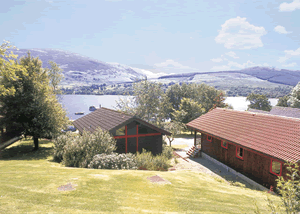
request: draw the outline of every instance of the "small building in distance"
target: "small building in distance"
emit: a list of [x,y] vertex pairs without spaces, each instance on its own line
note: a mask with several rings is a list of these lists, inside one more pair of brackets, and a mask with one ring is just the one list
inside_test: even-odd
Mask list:
[[294,161],[298,162],[300,159],[300,119],[279,116],[260,113],[255,113],[247,111],[240,111],[218,108],[211,111],[188,123],[187,127],[195,131],[201,133],[201,150],[205,153],[259,183],[268,187],[272,186],[276,188],[276,180],[278,176],[285,175],[287,171],[285,164],[284,166],[285,161]]
[[121,153],[131,153],[142,152],[143,148],[150,151],[154,154],[158,154],[162,152],[162,135],[169,135],[172,134],[151,124],[132,115],[126,114],[122,112],[102,107],[74,121],[74,125],[79,131],[81,134],[84,130],[88,131],[93,132],[99,127],[103,130],[110,132],[117,141],[117,148],[116,152]]

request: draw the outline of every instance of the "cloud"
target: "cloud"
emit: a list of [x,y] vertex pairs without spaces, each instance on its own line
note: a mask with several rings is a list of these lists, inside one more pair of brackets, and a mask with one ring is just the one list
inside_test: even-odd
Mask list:
[[158,63],[155,63],[154,66],[155,70],[158,70],[162,72],[177,72],[175,73],[184,72],[195,72],[200,70],[195,68],[194,68],[180,64],[180,63],[175,61],[171,59],[167,59],[166,61]]
[[211,60],[211,61],[216,62],[222,62],[224,60],[221,58],[214,58],[212,59]]
[[289,3],[283,2],[285,3],[280,4],[279,9],[279,11],[283,12],[287,12],[297,10],[295,9],[300,9],[300,0],[294,0],[293,2]]
[[286,31],[285,27],[279,25],[275,27],[274,30],[276,32],[282,34],[288,34],[293,32],[290,32]]
[[286,64],[282,66],[284,67],[293,67],[297,66],[297,63],[294,62],[295,63]]
[[284,57],[279,57],[279,58],[278,62],[283,63],[284,63],[291,58],[298,57],[300,57],[300,46],[299,48],[294,51],[295,50],[286,50],[284,51],[285,55]]
[[226,53],[225,54],[235,59],[238,59],[239,58],[236,54],[235,52],[231,51]]
[[247,62],[240,64],[236,62],[230,61],[229,60],[227,65],[215,66],[210,70],[216,71],[227,70],[238,70],[247,68],[257,66],[264,66],[266,67],[270,66],[266,63],[261,64],[257,64],[249,60]]
[[221,26],[222,28],[219,32],[218,36],[215,39],[216,42],[220,44],[224,44],[224,47],[228,49],[251,49],[261,47],[263,47],[263,44],[261,40],[261,36],[265,35],[267,33],[264,27],[258,27],[253,25],[246,21],[246,18],[242,18],[238,16],[237,18],[233,18],[228,20]]

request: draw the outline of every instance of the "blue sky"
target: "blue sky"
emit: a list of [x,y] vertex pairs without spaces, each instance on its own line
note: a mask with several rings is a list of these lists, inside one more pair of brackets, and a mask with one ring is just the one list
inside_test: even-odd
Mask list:
[[34,0],[16,1],[10,0],[1,2],[0,13],[0,39],[9,41],[18,48],[49,48],[66,50],[106,62],[116,62],[135,67],[147,69],[158,72],[174,73],[228,70],[233,70],[256,66],[268,66],[285,69],[300,70],[300,0],[238,0],[234,1],[222,0],[217,1],[205,0],[152,0],[71,0],[67,1],[51,0]]

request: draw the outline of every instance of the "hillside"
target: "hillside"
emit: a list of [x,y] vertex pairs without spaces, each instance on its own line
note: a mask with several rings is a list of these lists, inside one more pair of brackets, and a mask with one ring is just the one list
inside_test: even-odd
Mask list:
[[[262,213],[268,213],[266,201],[267,194],[261,191],[231,185],[221,179],[217,179],[208,174],[187,170],[170,171],[164,172],[141,170],[111,170],[89,169],[66,167],[52,161],[53,144],[49,141],[43,140],[38,151],[32,153],[32,140],[24,140],[4,150],[0,159],[1,174],[0,179],[0,213],[217,213],[255,213],[255,202]],[[157,175],[170,182],[166,184],[152,183],[146,178]],[[271,199],[279,201],[278,197],[270,195]]]
[[62,84],[69,86],[73,86],[90,85],[94,84],[98,85],[103,84],[109,85],[119,83],[128,83],[147,78],[148,79],[168,84],[169,83],[180,83],[184,82],[205,83],[219,88],[225,90],[229,87],[235,87],[246,86],[255,87],[274,88],[285,85],[294,86],[300,81],[300,71],[283,69],[278,69],[266,67],[254,67],[240,70],[230,71],[206,72],[175,74],[167,74],[162,72],[156,73],[143,69],[135,68],[117,63],[108,63],[82,56],[78,54],[60,50],[50,49],[20,49],[13,52],[20,57],[26,55],[29,50],[32,56],[38,57],[42,60],[44,67],[49,67],[48,62],[50,60],[55,62],[62,67],[65,78]]

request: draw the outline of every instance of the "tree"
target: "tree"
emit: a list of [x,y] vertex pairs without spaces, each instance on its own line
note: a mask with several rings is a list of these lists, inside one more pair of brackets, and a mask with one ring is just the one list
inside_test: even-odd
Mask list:
[[19,61],[10,59],[4,60],[6,47],[1,49],[2,56],[1,57],[0,86],[0,101],[2,105],[0,114],[5,116],[2,123],[6,126],[13,126],[18,127],[25,136],[32,136],[34,140],[34,150],[38,150],[38,139],[44,137],[50,138],[60,133],[61,129],[66,125],[67,121],[66,113],[58,102],[54,93],[53,89],[50,84],[50,76],[46,69],[42,69],[42,62],[37,58],[31,57],[29,52],[26,57],[22,57]]
[[50,69],[46,69],[48,73],[50,81],[50,83],[53,89],[53,92],[56,94],[60,92],[57,87],[63,78],[64,77],[62,73],[63,70],[54,62],[53,61],[49,61],[50,67],[51,65]]
[[122,111],[133,114],[142,119],[157,126],[162,127],[162,125],[167,116],[170,106],[169,99],[164,92],[162,88],[162,84],[155,83],[149,82],[147,80],[136,83],[134,83],[133,87],[134,93],[134,97],[130,100],[124,100],[120,99],[117,103],[117,108]]
[[182,98],[180,105],[179,110],[175,111],[172,113],[174,118],[177,122],[186,123],[187,123],[197,118],[202,115],[205,111],[201,104],[199,104],[193,100],[189,98]]
[[186,128],[184,124],[176,121],[170,121],[172,122],[165,123],[163,127],[163,128],[171,133],[171,135],[166,135],[166,136],[169,141],[169,144],[171,148],[171,144],[174,139],[175,135],[176,135],[180,134],[182,130]]
[[268,99],[265,95],[261,95],[252,93],[248,95],[246,100],[249,101],[250,101],[250,105],[248,105],[248,109],[250,108],[255,109],[267,111],[270,111],[272,107],[270,101],[268,101]]
[[282,97],[279,97],[278,102],[276,106],[289,107],[288,100],[289,100],[289,96],[287,95],[286,95]]
[[293,88],[289,97],[288,102],[289,103],[291,107],[296,108],[300,108],[300,82],[298,82],[298,84]]

